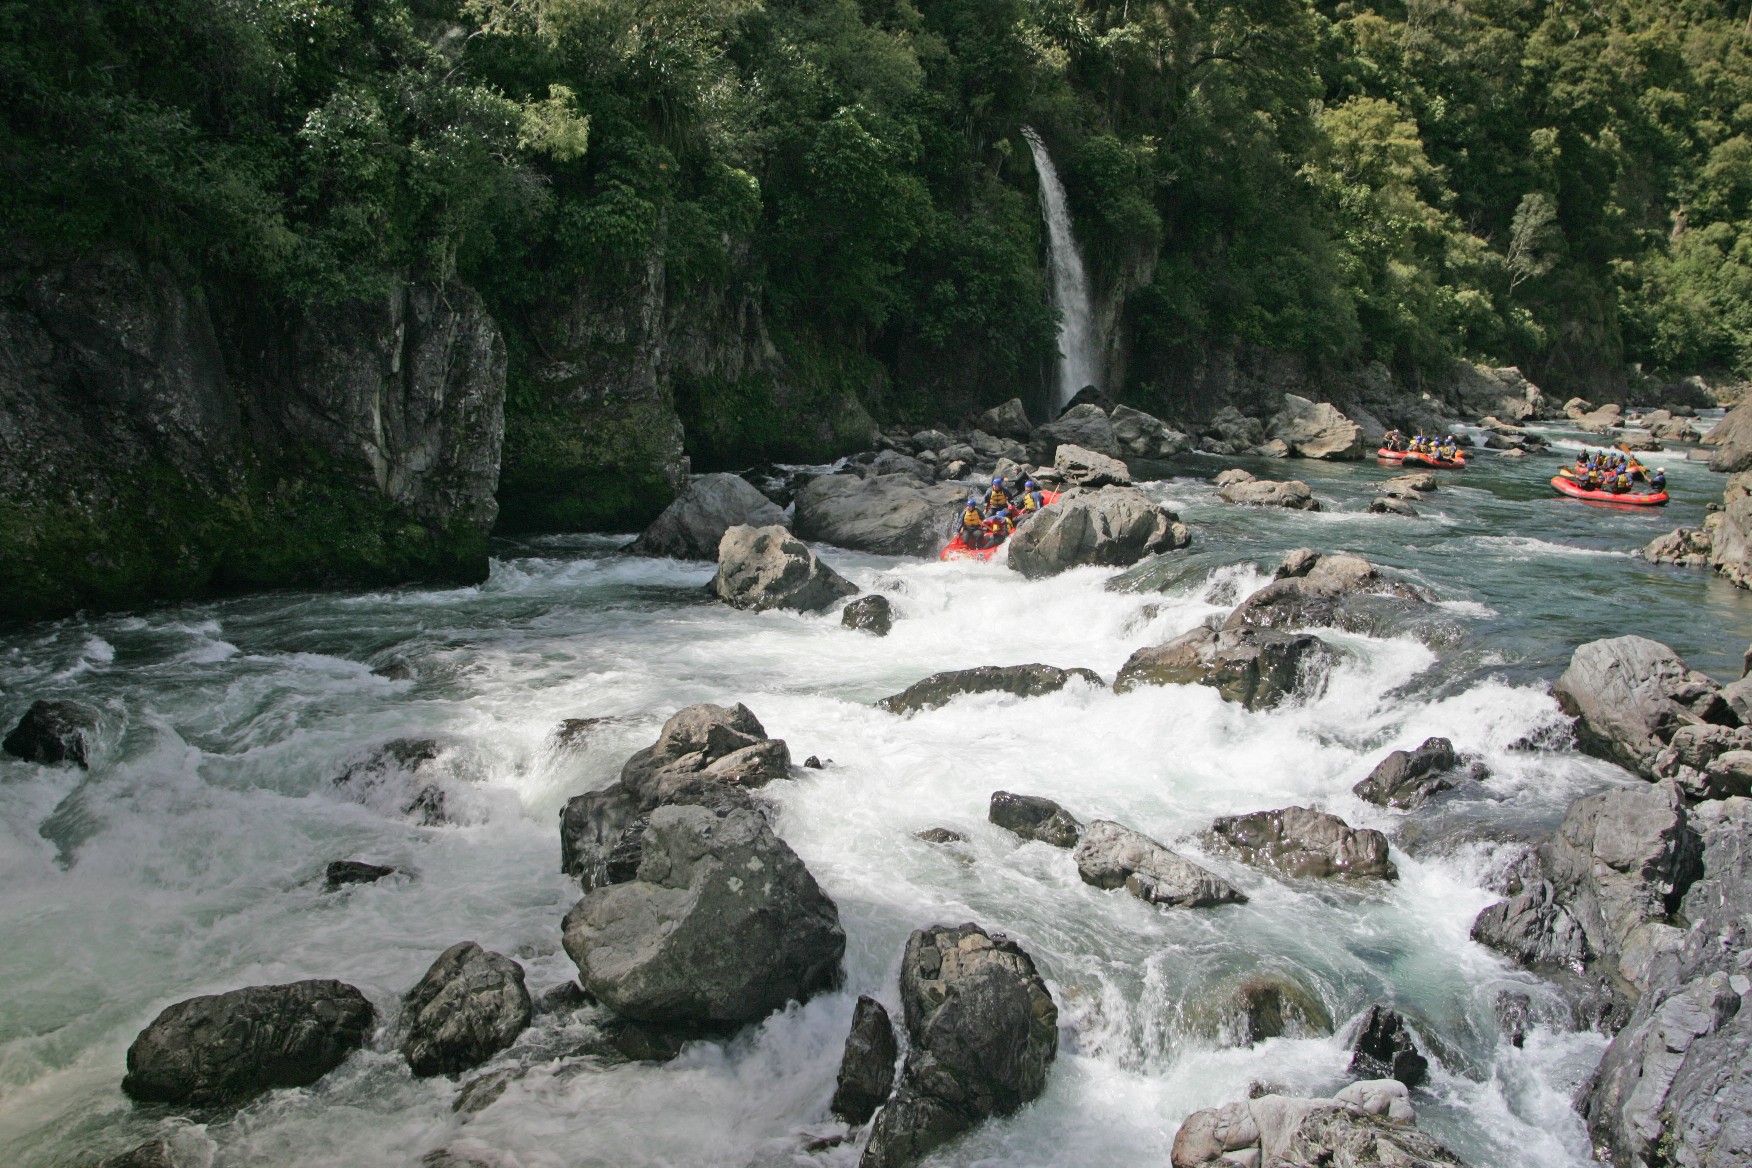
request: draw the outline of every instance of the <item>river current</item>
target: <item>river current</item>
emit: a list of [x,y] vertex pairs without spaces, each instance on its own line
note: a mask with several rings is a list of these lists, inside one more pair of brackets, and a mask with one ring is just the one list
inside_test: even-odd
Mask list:
[[[1673,505],[1646,513],[1558,499],[1546,484],[1559,458],[1499,459],[1481,451],[1468,471],[1444,474],[1415,519],[1365,513],[1385,467],[1183,457],[1145,487],[1194,526],[1192,551],[1128,573],[1088,568],[1032,583],[1001,566],[892,559],[817,549],[862,587],[889,595],[899,618],[887,639],[849,631],[832,615],[733,612],[704,595],[713,566],[624,557],[624,538],[568,537],[502,544],[481,587],[266,595],[0,629],[0,719],[8,728],[36,697],[71,697],[102,708],[106,725],[91,771],[0,763],[0,1163],[46,1168],[167,1134],[197,1163],[305,1168],[412,1165],[437,1147],[520,1168],[855,1164],[853,1145],[806,1151],[806,1141],[838,1132],[826,1109],[855,996],[872,992],[894,1008],[900,950],[911,928],[968,919],[1014,936],[1036,958],[1060,1006],[1061,1050],[1042,1100],[940,1151],[934,1165],[1165,1165],[1175,1128],[1190,1111],[1244,1097],[1252,1081],[1323,1095],[1345,1084],[1346,1026],[1374,1001],[1404,1010],[1434,1063],[1418,1121],[1478,1168],[1589,1165],[1589,1139],[1569,1100],[1605,1048],[1601,1035],[1560,1025],[1554,992],[1467,937],[1520,837],[1553,827],[1572,798],[1631,777],[1568,747],[1548,688],[1579,641],[1636,632],[1670,644],[1696,668],[1734,678],[1752,631],[1752,599],[1705,573],[1644,565],[1628,552],[1675,525],[1700,523],[1722,480],[1667,454]],[[395,1004],[444,947],[467,939],[518,958],[536,995],[576,973],[560,947],[560,919],[579,892],[558,870],[557,813],[568,797],[607,783],[678,707],[744,701],[796,757],[831,761],[768,788],[776,827],[837,903],[848,935],[843,988],[665,1064],[610,1064],[578,1054],[590,1022],[546,1015],[493,1065],[526,1068],[495,1103],[458,1115],[455,1082],[413,1079],[392,1043]],[[1290,547],[1358,552],[1427,586],[1441,601],[1431,622],[1379,637],[1328,632],[1345,660],[1321,697],[1270,712],[1246,712],[1202,687],[1148,688],[1122,696],[1080,685],[1040,699],[979,695],[906,719],[871,704],[939,669],[1037,661],[1113,674],[1129,654],[1234,606]],[[1371,890],[1278,879],[1213,858],[1251,903],[1213,910],[1167,911],[1081,883],[1067,852],[1018,840],[984,821],[997,788],[1055,797],[1081,819],[1113,818],[1202,858],[1195,837],[1214,816],[1309,802],[1393,836],[1400,880]],[[308,1090],[279,1091],[207,1122],[131,1107],[119,1089],[127,1044],[167,1004],[195,994],[310,977],[339,977],[371,996],[387,1023],[369,1049]],[[1491,777],[1428,812],[1402,814],[1359,801],[1349,791],[1385,753],[1434,734],[1481,758]],[[1292,975],[1319,998],[1338,1032],[1235,1046],[1214,1007],[1239,979],[1258,971]],[[451,823],[428,827],[401,813],[397,791],[332,781],[376,745],[406,737],[435,738]],[[1318,514],[1235,509],[1216,500],[1209,478],[1237,461],[1264,476],[1305,478],[1329,509]],[[1500,1036],[1492,1004],[1505,988],[1531,993],[1542,1022],[1517,1049]],[[324,865],[346,857],[394,865],[402,876],[325,892]],[[554,732],[570,718],[604,718],[569,747]],[[970,837],[946,848],[913,837],[938,825]],[[1566,455],[1581,436],[1551,431]]]

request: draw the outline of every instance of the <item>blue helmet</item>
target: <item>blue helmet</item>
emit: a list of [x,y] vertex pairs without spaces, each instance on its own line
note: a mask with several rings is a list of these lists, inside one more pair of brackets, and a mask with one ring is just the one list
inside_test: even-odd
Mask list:
[[1037,484],[1031,480],[1027,480],[1024,485],[1026,490],[1032,491],[1037,489]]
[[992,479],[992,486],[1001,486],[1003,481],[1002,476],[997,476]]
[[979,496],[970,494],[967,500],[967,504],[977,506],[980,501]]

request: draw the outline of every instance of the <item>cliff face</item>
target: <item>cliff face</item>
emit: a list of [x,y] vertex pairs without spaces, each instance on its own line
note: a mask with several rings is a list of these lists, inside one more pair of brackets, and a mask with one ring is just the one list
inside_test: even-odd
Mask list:
[[502,436],[506,354],[500,331],[473,293],[459,285],[407,284],[380,301],[306,311],[282,308],[242,292],[209,290],[126,253],[114,252],[54,265],[11,256],[0,272],[0,617],[36,617],[242,588],[484,578]]

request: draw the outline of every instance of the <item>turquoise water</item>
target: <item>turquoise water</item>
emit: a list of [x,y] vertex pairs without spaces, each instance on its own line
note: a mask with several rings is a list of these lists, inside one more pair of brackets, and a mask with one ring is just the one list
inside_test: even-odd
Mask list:
[[[618,538],[574,537],[501,545],[491,579],[480,588],[257,596],[0,630],[0,719],[9,725],[35,697],[73,696],[105,711],[105,735],[90,773],[0,763],[0,1161],[36,1168],[169,1133],[198,1161],[221,1165],[410,1165],[440,1147],[506,1166],[852,1164],[855,1146],[805,1152],[806,1139],[837,1132],[825,1109],[855,995],[872,991],[895,1006],[895,971],[907,931],[931,922],[973,919],[1016,936],[1038,959],[1062,1008],[1061,1055],[1042,1101],[943,1150],[933,1164],[1163,1164],[1180,1119],[1265,1080],[1296,1091],[1329,1091],[1345,1081],[1342,1035],[1227,1045],[1209,1019],[1238,976],[1264,969],[1296,978],[1342,1026],[1376,1000],[1406,1008],[1438,1062],[1433,1085],[1416,1099],[1421,1121],[1478,1165],[1587,1165],[1587,1137],[1567,1102],[1604,1047],[1600,1036],[1543,1025],[1520,1051],[1499,1040],[1491,1008],[1498,990],[1519,987],[1555,1009],[1551,991],[1466,938],[1511,850],[1493,839],[1553,824],[1574,796],[1629,777],[1566,749],[1510,749],[1562,728],[1547,688],[1578,641],[1633,632],[1665,641],[1713,675],[1735,677],[1752,631],[1752,598],[1703,573],[1644,565],[1628,552],[1674,525],[1700,523],[1722,479],[1668,456],[1673,505],[1647,514],[1559,499],[1546,484],[1561,459],[1482,456],[1404,518],[1363,512],[1387,467],[1183,457],[1147,488],[1195,526],[1192,552],[1127,575],[1090,569],[1031,584],[1000,566],[898,560],[819,549],[858,584],[889,594],[900,618],[886,640],[842,630],[836,616],[736,613],[705,598],[711,566],[621,557]],[[693,701],[745,702],[794,752],[833,760],[771,789],[777,827],[839,904],[849,937],[844,988],[666,1065],[610,1065],[585,1054],[592,1021],[543,1019],[495,1064],[524,1070],[500,1100],[472,1117],[452,1113],[456,1083],[413,1080],[394,1051],[395,1004],[442,948],[468,938],[521,960],[537,993],[570,977],[558,921],[578,893],[558,872],[557,814],[567,797],[608,782],[672,711]],[[1197,686],[1116,694],[1081,687],[1033,701],[981,696],[903,720],[869,704],[938,669],[1039,660],[1112,674],[1135,648],[1162,641],[1239,602],[1287,547],[1356,551],[1422,582],[1440,599],[1430,621],[1375,637],[1330,633],[1346,659],[1320,698],[1266,714],[1234,709]],[[1395,853],[1402,879],[1380,890],[1286,883],[1210,858],[1253,899],[1243,907],[1175,914],[1081,884],[1065,852],[1017,841],[983,822],[988,794],[998,787],[1056,797],[1082,818],[1113,817],[1199,855],[1197,835],[1214,815],[1311,802],[1407,841],[1439,821],[1441,843]],[[309,1090],[280,1092],[206,1124],[131,1107],[118,1090],[127,1043],[163,1006],[196,993],[318,975],[352,981],[377,1002],[387,1024],[370,1049]],[[1385,751],[1443,733],[1491,767],[1491,779],[1429,817],[1360,804],[1348,791]],[[452,823],[426,828],[401,814],[402,788],[338,789],[332,779],[385,740],[433,736]],[[1236,509],[1216,500],[1208,478],[1237,462],[1263,475],[1304,477],[1330,508],[1317,515]],[[348,856],[391,863],[407,874],[337,894],[322,891],[323,865]],[[560,748],[553,729],[570,717],[606,717],[581,749]],[[938,824],[967,832],[968,844],[946,850],[911,837]],[[412,670],[404,681],[371,671],[394,662]]]

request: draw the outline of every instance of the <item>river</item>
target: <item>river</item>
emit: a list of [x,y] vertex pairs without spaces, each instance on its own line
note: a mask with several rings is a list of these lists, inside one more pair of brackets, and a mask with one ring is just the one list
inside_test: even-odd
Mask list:
[[[1406,1010],[1435,1062],[1419,1122],[1479,1168],[1591,1164],[1587,1134],[1568,1102],[1605,1047],[1601,1035],[1544,1023],[1519,1050],[1499,1038],[1492,1002],[1513,987],[1555,1013],[1552,991],[1467,938],[1511,849],[1491,841],[1553,826],[1572,797],[1629,777],[1565,747],[1549,686],[1579,641],[1634,632],[1660,640],[1712,675],[1735,678],[1752,631],[1752,598],[1704,573],[1649,566],[1627,553],[1673,525],[1700,523],[1722,480],[1669,454],[1671,507],[1646,513],[1558,499],[1546,484],[1559,459],[1479,456],[1405,518],[1364,513],[1384,467],[1183,457],[1145,488],[1194,525],[1193,550],[1129,575],[1089,568],[1030,583],[1001,566],[900,560],[817,549],[857,584],[889,594],[900,618],[885,640],[841,628],[836,616],[735,612],[706,598],[712,566],[620,556],[621,537],[557,537],[499,546],[490,580],[475,588],[272,594],[0,629],[0,719],[9,727],[33,698],[64,695],[101,707],[107,726],[90,772],[0,761],[0,1161],[44,1168],[169,1132],[195,1159],[218,1166],[411,1165],[441,1146],[521,1168],[855,1164],[852,1146],[805,1152],[804,1139],[837,1131],[825,1111],[855,996],[868,991],[896,1006],[897,963],[909,929],[971,919],[1015,937],[1035,956],[1061,1008],[1061,1052],[1041,1101],[939,1152],[933,1165],[1165,1165],[1175,1128],[1189,1111],[1243,1097],[1254,1080],[1325,1094],[1345,1083],[1344,1025],[1377,1000]],[[495,1104],[470,1117],[452,1112],[456,1083],[411,1078],[387,1031],[310,1090],[279,1091],[207,1124],[132,1108],[119,1090],[127,1044],[170,1001],[244,985],[333,976],[361,987],[386,1015],[444,947],[468,938],[522,961],[535,994],[572,977],[558,922],[579,893],[558,871],[557,813],[568,797],[602,784],[683,704],[744,701],[795,755],[832,761],[769,788],[776,827],[838,904],[848,936],[844,985],[722,1044],[695,1044],[673,1063],[610,1065],[576,1055],[590,1022],[543,1017],[500,1062],[528,1068]],[[870,704],[939,669],[1037,661],[1113,674],[1128,655],[1236,604],[1288,547],[1356,551],[1423,584],[1440,598],[1437,620],[1399,637],[1329,634],[1346,658],[1322,697],[1270,713],[1239,710],[1202,687],[1067,691],[1034,700],[979,695],[905,719]],[[1220,910],[1166,911],[1082,884],[1066,852],[1017,840],[984,821],[996,788],[1055,797],[1081,818],[1110,817],[1191,852],[1212,816],[1308,802],[1422,845],[1394,853],[1401,879],[1378,890],[1286,882],[1213,859],[1252,900]],[[1410,816],[1358,801],[1349,790],[1385,752],[1440,734],[1492,772],[1479,789]],[[1227,1044],[1210,1006],[1245,973],[1288,973],[1317,994],[1341,1033]],[[374,746],[405,736],[437,738],[451,824],[424,827],[399,813],[398,793],[336,787],[333,778]],[[1218,502],[1208,479],[1232,464],[1306,479],[1329,509],[1318,514],[1245,510]],[[405,874],[335,893],[323,890],[323,866],[342,857],[391,863]],[[604,718],[578,748],[557,745],[554,729],[565,718]],[[944,848],[912,836],[933,825],[965,831],[968,843]],[[1550,430],[1565,452],[1580,436]]]

